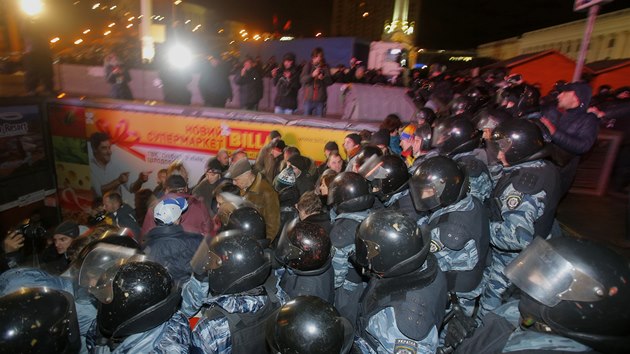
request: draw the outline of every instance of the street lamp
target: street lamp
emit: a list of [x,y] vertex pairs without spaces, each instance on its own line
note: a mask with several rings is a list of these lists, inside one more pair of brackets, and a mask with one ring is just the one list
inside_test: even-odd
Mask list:
[[36,16],[43,12],[43,2],[40,0],[20,0],[20,6],[23,12],[29,16]]

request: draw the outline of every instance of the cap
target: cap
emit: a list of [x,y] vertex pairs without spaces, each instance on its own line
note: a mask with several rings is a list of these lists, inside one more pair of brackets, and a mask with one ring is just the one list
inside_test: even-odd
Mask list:
[[245,173],[249,171],[251,171],[251,165],[248,159],[245,158],[240,160],[230,166],[225,176],[225,177],[234,179]]
[[284,168],[277,176],[274,185],[275,189],[279,191],[286,187],[295,185],[296,178],[294,172],[291,168]]
[[383,145],[388,146],[390,141],[390,135],[388,130],[386,129],[381,129],[375,133],[371,136],[370,143],[374,145]]
[[360,145],[362,140],[360,135],[355,133],[350,133],[352,134],[349,134],[345,137],[351,139],[356,145]]
[[73,238],[79,237],[80,233],[79,227],[77,223],[73,221],[68,220],[63,222],[56,227],[54,231],[54,234],[59,234]]
[[285,60],[296,61],[296,57],[294,53],[290,52],[287,52],[283,57],[283,61]]
[[276,130],[272,130],[271,132],[270,130],[269,137],[270,139],[279,138],[281,137],[281,134]]
[[330,151],[339,151],[339,147],[337,143],[334,141],[330,141],[326,143],[324,149]]
[[174,223],[179,219],[181,215],[187,208],[188,204],[185,198],[181,197],[175,198],[168,198],[162,201],[155,206],[154,211],[154,218],[160,221],[166,225],[170,225]]
[[290,157],[289,157],[288,161],[291,165],[296,167],[301,171],[307,171],[309,167],[310,163],[310,161],[306,157],[299,155],[294,155]]
[[206,167],[206,172],[222,173],[223,169],[223,168],[220,162],[215,158],[212,158],[207,162]]
[[409,125],[405,126],[400,134],[400,139],[403,140],[413,139],[416,130],[416,126],[413,124],[407,124]]

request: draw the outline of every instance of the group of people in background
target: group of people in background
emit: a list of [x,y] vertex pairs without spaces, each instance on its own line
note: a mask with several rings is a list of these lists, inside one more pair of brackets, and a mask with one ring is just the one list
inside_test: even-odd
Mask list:
[[[26,314],[40,323],[65,323],[57,329],[45,332],[37,325],[6,339],[2,346],[21,353],[26,341],[61,352],[120,353],[446,353],[557,352],[622,353],[630,351],[630,268],[625,258],[599,244],[566,236],[554,217],[558,203],[569,190],[580,158],[594,146],[600,126],[627,119],[619,111],[628,105],[628,90],[600,90],[594,98],[586,82],[559,83],[547,97],[517,75],[502,75],[497,70],[471,80],[456,80],[436,65],[428,78],[415,81],[409,92],[420,108],[414,117],[387,116],[376,132],[363,131],[347,134],[342,142],[328,141],[322,148],[327,159],[320,164],[285,142],[280,131],[272,131],[253,164],[242,151],[221,151],[207,161],[205,172],[199,181],[190,181],[185,165],[178,160],[156,175],[160,182],[154,190],[142,189],[149,175],[106,174],[112,147],[107,136],[94,136],[90,143],[102,179],[92,185],[102,198],[90,229],[68,220],[56,227],[51,241],[58,256],[56,266],[36,265],[20,249],[36,231],[18,226],[4,239],[4,272],[0,276],[0,310],[8,314],[2,326],[11,326]],[[293,112],[297,104],[292,95],[304,85],[307,112],[318,115],[325,110],[325,88],[333,79],[319,49],[300,71],[290,54],[270,73],[282,96],[275,101],[277,113]],[[248,108],[255,109],[255,90],[261,77],[247,60],[235,80],[246,93]],[[135,210],[121,200],[122,188],[136,195]]]

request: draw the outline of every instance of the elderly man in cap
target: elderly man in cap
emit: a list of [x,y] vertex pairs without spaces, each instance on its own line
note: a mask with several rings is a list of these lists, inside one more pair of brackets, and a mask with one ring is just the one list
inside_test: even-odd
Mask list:
[[[180,175],[170,175],[166,181],[166,192],[161,201],[170,198],[184,197],[187,201],[188,207],[182,217],[181,224],[185,231],[189,232],[198,233],[204,236],[214,235],[214,224],[203,201],[193,195],[189,194],[187,184],[184,178]],[[156,226],[154,218],[154,208],[150,207],[146,214],[142,228],[142,234],[146,235],[150,230]]]
[[172,276],[175,282],[180,285],[187,281],[192,273],[190,262],[195,252],[203,238],[203,236],[197,233],[186,232],[180,223],[182,214],[188,207],[188,203],[185,197],[166,198],[156,205],[153,212],[153,216],[156,226],[145,235],[146,242],[143,249],[149,260],[159,263],[165,267]]
[[555,163],[560,166],[561,182],[561,194],[565,194],[571,186],[581,156],[589,151],[596,142],[599,129],[599,120],[595,114],[587,112],[592,94],[591,88],[585,82],[575,82],[559,87],[558,102],[557,106],[542,112],[543,116],[540,120],[549,131],[553,148],[552,153],[552,158]]
[[253,172],[251,164],[246,158],[231,165],[225,177],[232,179],[235,185],[241,189],[241,195],[247,200],[254,204],[257,210],[261,212],[266,224],[266,233],[267,237],[271,242],[275,238],[279,230],[280,224],[280,208],[278,195],[270,183],[259,173]]
[[212,217],[212,210],[213,194],[215,189],[221,182],[225,180],[222,176],[222,165],[215,156],[209,160],[206,165],[206,171],[204,177],[193,190],[192,194],[203,201],[210,216]]

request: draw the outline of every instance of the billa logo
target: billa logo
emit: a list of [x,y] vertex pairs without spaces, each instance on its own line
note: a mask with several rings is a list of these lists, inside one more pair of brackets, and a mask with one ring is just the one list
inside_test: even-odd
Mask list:
[[269,132],[267,131],[244,130],[244,129],[231,128],[231,133],[229,136],[227,143],[227,148],[231,150],[240,148],[249,151],[257,151],[261,149],[264,145]]

